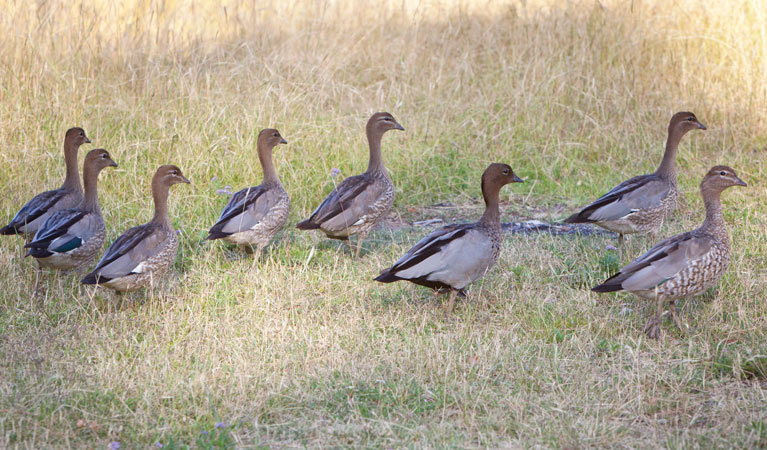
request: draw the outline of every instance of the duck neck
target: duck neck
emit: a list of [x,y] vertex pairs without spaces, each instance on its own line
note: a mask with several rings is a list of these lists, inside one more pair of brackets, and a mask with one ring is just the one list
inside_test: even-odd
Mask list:
[[258,155],[263,171],[263,184],[280,184],[280,180],[274,165],[272,155],[274,149],[267,147],[260,147],[258,150]]
[[83,209],[93,213],[101,214],[99,205],[97,188],[98,182],[98,178],[100,170],[93,166],[86,165],[83,171],[84,193],[84,198],[82,203]]
[[82,193],[83,189],[80,180],[80,176],[78,170],[78,164],[77,159],[79,146],[73,143],[65,142],[64,145],[64,150],[66,171],[66,175],[64,183],[62,186],[63,189],[75,192]]
[[702,229],[716,235],[721,237],[723,235],[727,238],[726,226],[724,221],[720,197],[722,192],[713,190],[711,191],[704,190],[702,191],[706,212],[706,217],[701,228]]
[[172,228],[168,212],[168,200],[169,186],[158,183],[152,186],[152,193],[155,206],[155,211],[151,223],[157,224],[167,228]]
[[381,172],[386,174],[383,163],[381,153],[381,142],[383,134],[375,130],[367,129],[366,133],[369,145],[369,163],[367,172]]
[[483,179],[482,190],[484,199],[486,206],[485,210],[479,222],[481,224],[495,228],[500,229],[499,193],[501,188],[493,186],[487,187]]
[[675,128],[670,127],[668,131],[668,135],[665,149],[662,161],[655,173],[662,177],[662,178],[676,180],[676,167],[675,162],[679,144],[684,134],[683,132]]

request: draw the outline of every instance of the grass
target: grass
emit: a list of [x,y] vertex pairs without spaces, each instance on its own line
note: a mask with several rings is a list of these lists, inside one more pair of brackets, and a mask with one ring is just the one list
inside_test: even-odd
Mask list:
[[[34,281],[33,263],[22,258],[22,240],[5,237],[0,245],[0,447],[38,448],[151,447],[158,441],[167,448],[288,447],[767,447],[765,360],[767,244],[764,184],[767,179],[767,4],[760,0],[718,2],[514,1],[355,2],[351,1],[205,2],[151,1],[9,3],[0,15],[6,35],[0,48],[1,217],[9,217],[37,191],[57,185],[63,177],[61,139],[68,126],[83,126],[96,147],[106,147],[121,167],[102,173],[100,194],[110,239],[150,217],[149,178],[158,164],[177,163],[194,184],[172,188],[171,214],[184,239],[168,286],[121,301],[108,293],[77,289],[77,277],[46,275],[41,299],[29,299]],[[703,296],[683,302],[681,309],[692,330],[683,336],[666,321],[662,342],[646,341],[641,329],[652,306],[625,294],[597,296],[587,290],[619,266],[604,237],[506,236],[501,261],[446,318],[428,291],[403,284],[381,285],[370,281],[428,230],[378,231],[358,262],[339,244],[294,229],[332,186],[331,167],[349,176],[365,169],[364,120],[377,110],[389,110],[407,130],[384,136],[384,158],[398,189],[395,212],[407,220],[473,218],[480,214],[479,176],[490,161],[508,162],[527,183],[504,188],[503,220],[558,220],[629,176],[650,171],[659,163],[668,118],[677,110],[692,110],[710,129],[685,136],[678,158],[683,201],[664,235],[696,227],[703,217],[697,185],[710,165],[731,164],[750,187],[728,190],[723,199],[734,247],[731,267],[718,286]],[[277,127],[290,143],[276,150],[276,166],[292,199],[291,222],[257,264],[217,243],[201,242],[226,199],[214,192],[227,184],[237,189],[260,180],[254,140],[263,127]],[[631,240],[634,255],[651,244],[640,236]],[[453,202],[460,210],[428,208],[436,202]]]

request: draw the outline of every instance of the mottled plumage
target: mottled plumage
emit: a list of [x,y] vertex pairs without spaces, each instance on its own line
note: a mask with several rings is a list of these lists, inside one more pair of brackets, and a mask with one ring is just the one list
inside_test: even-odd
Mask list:
[[332,191],[312,214],[310,218],[297,224],[297,228],[304,230],[319,229],[331,238],[345,240],[355,234],[359,235],[356,253],[358,255],[365,237],[379,221],[383,219],[392,207],[395,196],[394,186],[382,162],[380,145],[383,134],[391,129],[405,130],[389,113],[381,112],[373,115],[367,123],[366,130],[370,150],[368,168],[365,173],[345,179]]
[[282,185],[273,164],[272,155],[273,149],[277,144],[287,144],[276,129],[265,129],[259,134],[258,145],[258,154],[264,173],[264,180],[260,185],[243,189],[234,194],[225,207],[218,221],[210,230],[207,240],[222,239],[227,242],[251,248],[255,246],[257,256],[284,225],[288,218],[290,202],[289,196]]
[[621,242],[624,234],[643,233],[657,234],[664,221],[675,209],[678,197],[677,175],[675,161],[680,140],[689,131],[695,129],[706,129],[691,112],[679,112],[674,115],[669,123],[667,144],[661,164],[654,173],[635,177],[623,182],[595,201],[578,212],[565,219],[565,223],[593,223],[608,230],[618,233]]
[[485,274],[496,262],[500,253],[501,243],[501,231],[499,207],[499,193],[502,186],[512,182],[522,182],[506,164],[493,163],[484,171],[482,178],[482,190],[486,205],[486,209],[481,219],[477,223],[448,225],[431,233],[422,239],[391,267],[380,274],[375,280],[386,283],[405,280],[437,290],[450,288],[451,292],[448,309],[451,310],[456,294],[463,296],[465,287]]
[[701,183],[701,191],[706,209],[706,219],[698,229],[671,237],[660,242],[647,252],[627,265],[603,283],[593,288],[594,292],[611,292],[623,290],[629,291],[643,298],[656,299],[658,303],[658,314],[647,324],[646,331],[650,337],[657,338],[659,333],[659,325],[663,302],[670,301],[673,318],[677,321],[674,300],[700,294],[717,283],[729,264],[730,254],[730,240],[723,217],[721,208],[720,193],[729,186],[743,186],[747,184],[739,179],[732,168],[725,166],[715,166],[708,173]]
[[78,170],[77,154],[81,144],[90,142],[82,128],[70,128],[65,135],[64,150],[66,169],[66,177],[62,186],[58,189],[46,191],[34,197],[24,205],[8,224],[0,229],[0,235],[9,235],[20,234],[29,239],[33,237],[41,225],[56,211],[75,207],[83,200],[83,191]]
[[84,268],[93,260],[103,244],[105,237],[105,226],[98,203],[97,182],[100,171],[105,168],[117,166],[106,150],[98,149],[89,152],[85,158],[83,174],[85,189],[84,199],[76,208],[60,210],[50,215],[38,230],[31,242],[24,246],[29,249],[28,255],[36,258],[42,266],[63,270]]
[[129,229],[112,244],[97,265],[95,269],[81,281],[85,284],[99,284],[120,292],[132,291],[155,282],[164,277],[175,258],[178,247],[178,238],[168,215],[167,200],[170,186],[179,183],[189,183],[177,166],[165,165],[157,169],[152,181],[152,192],[155,204],[155,213],[153,219],[146,224]]

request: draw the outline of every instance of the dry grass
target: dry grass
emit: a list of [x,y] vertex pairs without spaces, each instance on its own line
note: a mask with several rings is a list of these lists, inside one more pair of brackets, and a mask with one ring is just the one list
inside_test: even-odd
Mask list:
[[[8,217],[36,191],[56,185],[63,176],[59,143],[68,126],[83,125],[96,146],[108,148],[121,167],[102,175],[102,203],[111,236],[150,217],[148,180],[160,163],[178,163],[195,185],[173,188],[171,212],[185,239],[169,286],[123,302],[106,293],[77,292],[76,277],[47,276],[42,299],[28,299],[34,278],[32,262],[22,259],[21,240],[4,238],[0,246],[0,398],[0,448],[100,447],[119,440],[125,448],[147,448],[157,441],[170,448],[349,446],[384,447],[767,447],[765,368],[767,238],[764,186],[767,176],[767,4],[762,0],[711,2],[518,2],[483,1],[357,2],[350,0],[229,1],[225,6],[182,1],[32,3],[10,0],[1,10],[0,93],[2,217]],[[238,188],[260,180],[254,141],[259,128],[275,125],[291,143],[277,152],[277,167],[293,200],[291,224],[305,216],[331,186],[330,167],[349,175],[365,169],[364,121],[375,110],[390,110],[408,131],[384,137],[385,159],[399,190],[395,210],[409,218],[425,218],[420,208],[441,200],[468,205],[467,215],[478,215],[479,175],[490,160],[508,162],[528,183],[505,189],[504,220],[533,216],[556,220],[626,177],[653,168],[659,160],[668,117],[681,108],[694,111],[710,130],[685,137],[679,160],[685,202],[664,234],[692,228],[703,216],[696,186],[708,167],[719,162],[732,165],[751,187],[727,192],[725,202],[736,254],[719,288],[682,306],[693,330],[683,336],[666,323],[663,342],[646,342],[640,330],[650,307],[627,295],[595,296],[587,289],[618,266],[605,238],[507,237],[501,262],[449,319],[426,291],[403,285],[377,285],[370,279],[423,234],[423,229],[378,233],[361,262],[314,234],[286,230],[258,264],[201,239],[226,199],[214,192],[225,184]],[[635,254],[649,244],[634,238]]]

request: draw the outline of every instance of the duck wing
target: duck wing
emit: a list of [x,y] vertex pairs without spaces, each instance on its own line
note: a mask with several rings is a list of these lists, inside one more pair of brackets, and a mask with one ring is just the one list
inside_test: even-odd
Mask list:
[[29,248],[29,255],[38,258],[50,256],[54,253],[67,253],[80,247],[93,235],[99,219],[97,215],[81,209],[58,210],[50,216],[38,230],[32,241],[26,244],[24,248]]
[[45,214],[67,195],[67,191],[60,189],[56,189],[41,193],[34,197],[21,208],[7,226],[0,228],[0,235],[8,235],[24,233],[26,226],[41,217]]
[[370,208],[386,191],[389,187],[380,178],[371,176],[367,174],[364,174],[347,178],[332,191],[312,214],[310,218],[296,225],[298,229],[314,229],[319,228],[330,231],[340,231],[358,223],[369,212]]
[[422,239],[390,268],[382,272],[375,280],[386,283],[401,280],[406,280],[432,287],[450,287],[454,289],[461,289],[484,274],[487,269],[493,265],[494,259],[491,238],[474,224],[448,225],[431,233]]
[[591,289],[595,292],[610,292],[623,290],[634,291],[651,290],[667,281],[681,271],[689,267],[690,263],[706,255],[712,249],[712,237],[696,230],[667,238],[627,265],[614,275],[601,284]]
[[279,200],[280,194],[279,190],[272,187],[266,187],[261,185],[242,189],[233,195],[227,204],[218,220],[210,230],[208,240],[219,239],[238,232],[248,230],[262,221],[269,213],[272,208]]
[[672,187],[668,182],[653,174],[634,177],[625,181],[614,188],[577,213],[565,219],[565,223],[586,223],[617,220],[638,211],[660,206],[664,198]]
[[93,271],[81,281],[86,284],[97,284],[106,282],[112,279],[119,278],[140,271],[140,265],[161,250],[161,245],[167,238],[168,233],[176,231],[166,229],[159,225],[150,223],[131,228],[124,233],[110,246]]

